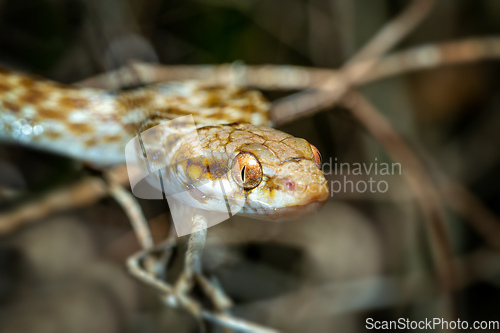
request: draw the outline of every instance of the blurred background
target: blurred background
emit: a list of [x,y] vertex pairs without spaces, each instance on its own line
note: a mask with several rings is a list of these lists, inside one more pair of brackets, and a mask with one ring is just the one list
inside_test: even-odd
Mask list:
[[[500,150],[500,62],[491,60],[409,73],[373,82],[360,89],[422,160],[433,183],[440,187],[435,168],[468,191],[458,208],[446,204],[445,190],[439,192],[455,267],[452,286],[444,287],[439,279],[439,264],[432,254],[434,244],[426,231],[426,220],[403,174],[408,171],[403,160],[402,174],[373,176],[389,185],[386,193],[333,193],[323,209],[314,215],[285,223],[272,223],[236,217],[209,229],[203,260],[204,271],[216,277],[235,304],[233,315],[286,332],[364,332],[366,319],[384,320],[438,318],[459,318],[463,320],[500,320],[500,235],[496,233],[500,211]],[[125,66],[133,60],[173,65],[237,63],[252,64],[286,64],[336,69],[349,60],[381,27],[407,7],[409,0],[281,0],[265,1],[235,0],[71,0],[0,0],[0,66],[70,83]],[[188,313],[165,306],[154,290],[129,276],[124,265],[127,257],[140,249],[127,217],[113,198],[101,198],[79,208],[50,214],[0,235],[0,332],[198,332],[198,325]],[[0,146],[0,212],[9,212],[95,173],[76,161],[4,142]],[[346,106],[339,105],[279,127],[283,131],[308,140],[322,151],[324,162],[371,163],[393,162],[380,142],[371,135]],[[395,50],[444,41],[499,35],[500,31],[500,2],[493,0],[439,0],[426,18]],[[170,216],[165,202],[139,200],[157,242],[168,237]],[[295,92],[264,91],[271,101]],[[490,228],[478,230],[476,221],[488,220]],[[341,178],[337,173],[326,176],[330,182]],[[220,328],[210,326],[208,331],[223,332]]]

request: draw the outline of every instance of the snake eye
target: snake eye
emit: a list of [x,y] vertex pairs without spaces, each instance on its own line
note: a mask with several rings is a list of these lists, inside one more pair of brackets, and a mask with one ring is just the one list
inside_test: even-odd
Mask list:
[[322,159],[321,155],[319,151],[314,145],[310,144],[311,148],[313,152],[315,161],[319,168],[321,168],[322,163]]
[[253,189],[259,185],[262,179],[262,169],[261,165],[256,156],[248,152],[244,152],[239,154],[235,157],[231,171],[232,177],[237,184],[247,190]]

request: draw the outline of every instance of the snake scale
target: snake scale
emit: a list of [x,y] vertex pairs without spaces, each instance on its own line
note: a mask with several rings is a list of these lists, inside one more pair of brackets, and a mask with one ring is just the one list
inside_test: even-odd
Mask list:
[[[242,213],[259,219],[280,220],[303,215],[318,210],[329,197],[328,188],[321,167],[320,155],[317,149],[306,141],[272,128],[269,113],[270,105],[260,92],[236,86],[211,84],[195,81],[161,83],[124,91],[110,91],[66,85],[0,68],[0,140],[11,141],[68,156],[85,162],[96,168],[104,168],[125,162],[125,146],[129,140],[141,132],[169,120],[188,115],[193,116],[202,148],[215,153],[224,153],[232,158],[224,164],[231,176],[224,179],[245,201]],[[198,159],[189,159],[190,151],[185,144],[179,142],[169,148],[169,154],[184,157],[185,163],[179,164],[175,171],[166,176],[181,187],[194,180],[217,179],[218,175],[206,166],[207,162]],[[193,195],[192,201],[201,208],[216,205],[210,188]]]

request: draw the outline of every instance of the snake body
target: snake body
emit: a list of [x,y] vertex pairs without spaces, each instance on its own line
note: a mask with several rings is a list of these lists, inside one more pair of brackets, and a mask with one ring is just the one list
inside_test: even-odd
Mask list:
[[[192,153],[182,141],[167,147],[169,158],[184,162],[166,176],[176,186],[182,187],[206,179],[227,181],[228,189],[234,189],[233,197],[245,200],[243,213],[259,218],[277,220],[302,215],[318,209],[328,199],[328,190],[324,176],[320,169],[319,152],[304,139],[297,138],[270,127],[269,104],[259,92],[234,86],[223,86],[194,81],[163,83],[127,91],[110,91],[66,85],[1,69],[0,74],[0,140],[12,141],[75,158],[99,168],[103,168],[125,162],[125,144],[137,134],[164,122],[186,115],[193,115],[202,148],[213,153],[222,153],[232,158],[222,163],[225,170],[231,169],[231,177],[223,177],[205,166],[210,162],[190,158]],[[214,189],[205,188],[190,193],[192,204],[201,208],[216,206]],[[158,145],[165,149],[166,143],[159,138]],[[219,165],[221,161],[214,158]]]

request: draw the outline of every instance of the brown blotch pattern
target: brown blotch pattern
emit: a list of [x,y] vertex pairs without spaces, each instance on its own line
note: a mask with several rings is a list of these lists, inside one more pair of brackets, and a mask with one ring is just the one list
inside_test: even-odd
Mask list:
[[146,96],[137,96],[122,94],[119,99],[121,103],[126,106],[126,107],[131,109],[139,107],[148,107],[148,106],[150,102],[150,97]]
[[42,119],[44,118],[49,119],[55,119],[64,121],[68,118],[67,117],[65,113],[61,112],[61,110],[56,110],[49,108],[45,108],[41,107],[37,109],[38,116]]
[[215,94],[211,94],[205,101],[205,102],[203,106],[210,108],[214,107],[221,106],[222,102],[221,98]]
[[130,135],[135,134],[140,125],[140,123],[124,123],[126,124],[122,124],[123,130],[124,128],[125,133],[130,134]]
[[27,89],[24,95],[21,96],[20,99],[23,102],[27,104],[31,104],[35,105],[37,104],[46,98],[45,93],[39,90],[35,89]]
[[46,131],[45,133],[44,131],[44,137],[55,140],[60,138],[61,136],[62,138],[62,134],[57,132],[50,131]]
[[203,91],[216,93],[227,88],[222,85],[214,84],[210,85],[207,85],[203,87],[200,88],[200,90],[204,90]]
[[87,148],[88,148],[92,147],[98,144],[99,142],[96,138],[93,138],[89,139],[84,142],[84,146]]
[[94,129],[92,125],[91,124],[79,123],[69,123],[68,122],[67,127],[74,135],[80,135],[86,133],[93,133],[94,131]]
[[24,76],[20,78],[17,85],[22,87],[26,89],[30,89],[38,82],[30,77]]
[[3,101],[3,106],[8,110],[12,112],[18,112],[20,109],[18,105],[10,102],[8,101]]
[[67,96],[62,96],[58,101],[58,103],[62,108],[67,109],[73,109],[82,108],[80,109],[86,108],[89,104],[88,100],[81,98]]
[[13,88],[9,85],[5,83],[0,81],[0,93],[4,93],[12,89]]
[[117,135],[113,135],[111,136],[104,136],[102,139],[103,142],[108,143],[118,142],[122,140],[122,136]]

